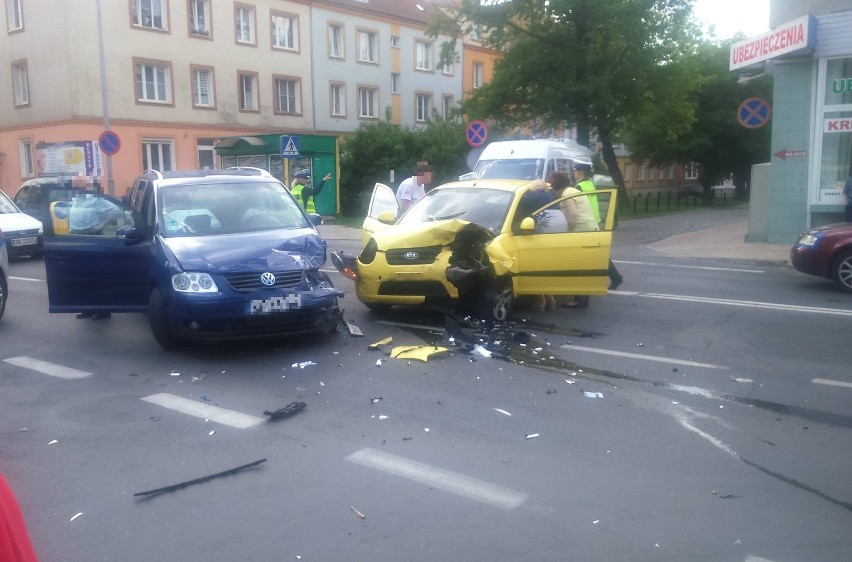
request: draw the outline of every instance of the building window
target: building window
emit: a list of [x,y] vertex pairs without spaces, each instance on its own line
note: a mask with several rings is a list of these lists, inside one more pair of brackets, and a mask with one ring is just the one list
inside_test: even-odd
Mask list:
[[342,25],[336,24],[330,24],[328,33],[329,45],[328,44],[330,58],[345,59],[344,40],[344,29]]
[[416,96],[416,122],[425,122],[430,118],[432,111],[432,94],[422,94],[418,93]]
[[377,36],[376,32],[360,30],[357,32],[358,44],[358,61],[361,62],[376,64],[378,63],[377,42]]
[[12,63],[14,98],[14,107],[21,107],[30,105],[28,78],[27,61],[17,61]]
[[632,167],[631,163],[628,162],[624,164],[623,180],[624,178],[625,182],[631,181]]
[[153,169],[162,172],[174,170],[174,148],[173,141],[161,139],[143,139],[142,144],[143,170]]
[[189,15],[190,35],[202,37],[211,37],[210,0],[189,0]]
[[377,111],[378,99],[378,89],[373,87],[359,87],[359,118],[371,118],[373,119],[378,117]]
[[390,38],[390,44],[392,48],[399,48],[400,41],[400,37],[396,35],[392,35]]
[[401,77],[400,73],[391,73],[391,94],[400,94],[399,86]]
[[455,73],[455,61],[451,61],[446,63],[442,67],[442,74],[446,76],[453,76]]
[[259,107],[257,84],[258,80],[257,73],[243,72],[239,72],[239,102],[241,111],[258,111]]
[[637,163],[637,173],[636,177],[637,181],[643,181],[645,178],[645,166],[644,162],[640,163]]
[[653,181],[655,176],[655,168],[651,167],[648,170],[648,177],[649,181]]
[[214,139],[199,138],[197,141],[198,165],[198,169],[211,169],[215,168],[215,146],[216,140]]
[[685,180],[697,180],[699,177],[699,167],[697,163],[693,162],[688,164],[684,167],[685,173]]
[[454,95],[443,95],[442,100],[442,117],[445,119],[450,119],[452,116],[452,112],[454,104]]
[[23,21],[22,0],[6,0],[7,27],[7,31],[11,32],[23,29]]
[[273,48],[298,51],[298,18],[293,15],[273,12],[271,21],[272,43]]
[[473,88],[476,89],[480,88],[484,82],[484,63],[473,63]]
[[675,171],[674,169],[674,165],[669,165],[667,173],[667,179],[671,180],[674,179],[674,175]]
[[199,108],[214,108],[215,106],[213,71],[212,67],[192,66],[191,69],[193,106]]
[[330,86],[330,95],[331,115],[334,117],[345,117],[346,113],[345,87],[345,83],[332,83]]
[[236,4],[235,9],[236,42],[240,44],[252,45],[256,45],[255,20],[255,12],[254,7]]
[[135,59],[136,63],[135,65],[136,77],[136,93],[137,101],[147,103],[171,103],[171,67],[169,63],[157,61],[139,61]]
[[277,75],[274,79],[274,88],[275,112],[281,114],[301,114],[300,93],[300,80],[292,77],[279,77]]
[[163,0],[131,0],[132,17],[133,25],[150,29],[165,31],[167,28],[163,6]]
[[423,71],[432,71],[432,44],[427,42],[419,41],[415,41],[415,69]]
[[32,177],[35,175],[33,163],[33,159],[32,140],[19,140],[19,151],[20,163],[21,177]]
[[471,40],[476,41],[481,41],[481,26],[478,24],[471,25],[469,35]]

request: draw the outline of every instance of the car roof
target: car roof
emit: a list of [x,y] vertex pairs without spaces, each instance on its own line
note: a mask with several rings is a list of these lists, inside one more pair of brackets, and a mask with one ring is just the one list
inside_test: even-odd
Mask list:
[[538,180],[497,179],[472,179],[450,182],[436,187],[433,189],[447,189],[470,188],[492,189],[504,191],[515,192],[525,187]]
[[[162,186],[195,185],[202,183],[233,183],[234,179],[239,177],[239,183],[267,183],[271,180],[280,183],[276,178],[267,172],[261,174],[258,169],[250,168],[230,168],[226,169],[188,170],[178,170],[163,172],[148,170],[141,176]],[[199,183],[199,179],[206,180]]]

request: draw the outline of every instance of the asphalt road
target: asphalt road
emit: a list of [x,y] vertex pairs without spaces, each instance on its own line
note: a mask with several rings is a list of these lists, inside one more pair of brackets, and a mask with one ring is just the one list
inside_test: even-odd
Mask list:
[[[40,560],[325,560],[632,560],[831,561],[852,559],[852,400],[848,338],[852,301],[829,284],[776,263],[742,260],[670,258],[646,247],[665,237],[742,220],[743,211],[701,212],[621,222],[613,255],[626,280],[618,292],[592,299],[590,308],[535,313],[518,308],[510,331],[478,335],[475,328],[447,323],[441,312],[413,309],[373,315],[353,298],[351,282],[335,275],[347,316],[365,335],[355,338],[343,329],[331,337],[160,351],[141,316],[120,314],[100,323],[47,313],[41,261],[13,262],[10,303],[0,326],[0,468],[19,496]],[[389,358],[390,346],[432,343],[450,350],[425,362]],[[210,475],[264,459],[257,467],[169,492],[136,498],[133,494]],[[467,337],[474,343],[505,343],[510,361],[463,353],[457,344]],[[279,422],[268,421],[262,412],[305,401],[305,410]],[[331,239],[330,249],[357,250],[352,239]],[[367,346],[388,336],[394,342],[371,351]]]

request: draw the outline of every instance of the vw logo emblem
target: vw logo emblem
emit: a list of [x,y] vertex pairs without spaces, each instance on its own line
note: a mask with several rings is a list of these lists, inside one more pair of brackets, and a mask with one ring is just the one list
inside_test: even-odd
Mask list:
[[267,286],[273,286],[276,280],[275,275],[269,272],[265,272],[259,277],[262,283]]
[[418,259],[419,255],[417,252],[413,251],[409,251],[405,253],[403,257],[408,260],[413,260]]

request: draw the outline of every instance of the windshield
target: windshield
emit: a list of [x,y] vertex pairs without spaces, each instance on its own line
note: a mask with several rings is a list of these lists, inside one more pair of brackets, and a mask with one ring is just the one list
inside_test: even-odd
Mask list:
[[456,218],[474,223],[488,229],[495,234],[499,232],[504,222],[514,196],[514,192],[472,187],[464,188],[438,189],[428,192],[425,197],[420,200],[400,219],[399,224],[408,225],[426,222]]
[[18,213],[19,212],[17,208],[4,192],[0,191],[0,214]]
[[312,225],[293,199],[282,185],[276,182],[239,182],[167,186],[160,189],[158,195],[158,207],[161,211],[162,219],[161,231],[165,237],[198,236],[239,233],[278,229],[306,228]]
[[479,179],[542,179],[545,160],[540,158],[528,158],[526,159],[513,159],[481,160],[477,162],[474,172]]

